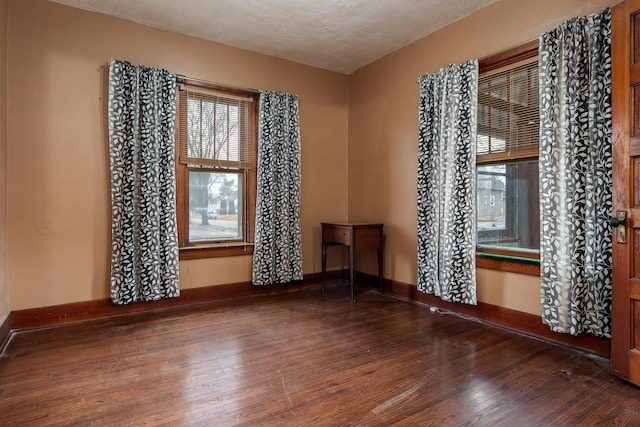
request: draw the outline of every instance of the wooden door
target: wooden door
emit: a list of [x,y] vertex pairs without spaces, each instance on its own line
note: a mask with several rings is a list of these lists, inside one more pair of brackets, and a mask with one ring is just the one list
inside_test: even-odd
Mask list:
[[619,212],[624,212],[627,217],[624,229],[620,230],[626,232],[626,242],[617,242],[617,230],[614,226],[613,243],[613,289],[611,357],[613,373],[640,386],[640,0],[626,0],[612,9],[612,85],[613,141],[613,217]]

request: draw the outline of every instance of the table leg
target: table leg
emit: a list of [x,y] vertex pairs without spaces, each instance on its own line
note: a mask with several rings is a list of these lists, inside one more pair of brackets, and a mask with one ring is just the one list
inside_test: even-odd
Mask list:
[[326,247],[327,246],[323,241],[322,246],[322,266],[321,287],[321,293],[324,294],[325,285],[326,265],[326,256],[327,258]]
[[383,295],[384,291],[383,276],[383,250],[381,246],[380,246],[377,251],[378,261],[378,273],[379,287],[380,295]]
[[349,281],[350,285],[351,297],[352,302],[356,302],[354,291],[355,276],[354,259],[354,247],[355,245],[353,241],[352,243],[349,247]]

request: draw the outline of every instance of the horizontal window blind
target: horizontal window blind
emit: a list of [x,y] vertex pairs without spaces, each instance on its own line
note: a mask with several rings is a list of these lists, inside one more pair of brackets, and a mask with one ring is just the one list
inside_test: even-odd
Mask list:
[[539,96],[538,65],[537,57],[527,59],[490,72],[479,77],[478,92],[477,163],[484,163],[536,157],[538,153],[539,141]]
[[179,162],[194,167],[209,167],[229,169],[241,169],[250,168],[252,164],[251,133],[252,129],[250,111],[252,99],[205,90],[193,89],[184,85],[180,89],[180,135]]

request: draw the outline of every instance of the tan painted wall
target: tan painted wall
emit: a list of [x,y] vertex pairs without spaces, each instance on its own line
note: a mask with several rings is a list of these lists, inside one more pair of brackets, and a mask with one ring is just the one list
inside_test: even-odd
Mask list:
[[[300,100],[302,149],[302,221],[304,273],[320,271],[320,221],[325,220],[344,220],[347,216],[348,80],[346,76],[218,44],[40,0],[9,0],[9,39],[8,215],[9,239],[8,269],[9,299],[12,310],[107,298],[110,249],[110,224],[106,110],[106,64],[111,57],[146,65],[165,68],[175,73],[234,86],[283,91],[298,95]],[[250,256],[181,262],[181,285],[188,288],[250,280]]]
[[[554,28],[566,19],[595,12],[619,2],[619,0],[541,0],[535,1],[513,0],[501,0],[475,13],[377,61],[351,75],[349,79],[349,219],[356,221],[384,222],[386,239],[385,276],[398,281],[415,285],[417,281],[416,224],[417,123],[418,101],[418,75],[431,73],[450,63],[459,63],[471,58],[483,58],[536,38],[542,33]],[[540,315],[539,278],[529,276],[478,269],[478,297],[480,301]],[[367,269],[375,271],[370,264]]]
[[6,186],[7,180],[7,165],[6,161],[7,149],[7,26],[8,0],[0,0],[0,326],[10,313],[9,306],[6,275],[7,247],[7,190]]

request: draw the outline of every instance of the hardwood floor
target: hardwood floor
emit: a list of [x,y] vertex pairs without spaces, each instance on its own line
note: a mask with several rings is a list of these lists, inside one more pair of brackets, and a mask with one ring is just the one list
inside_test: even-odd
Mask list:
[[610,375],[608,360],[418,306],[360,290],[357,303],[350,304],[348,286],[330,286],[322,297],[318,287],[284,294],[253,297],[155,313],[151,312],[14,334],[0,361],[0,425],[78,425],[115,426],[128,425],[217,426],[240,425],[386,426],[391,425],[415,426],[640,425],[640,389]]

